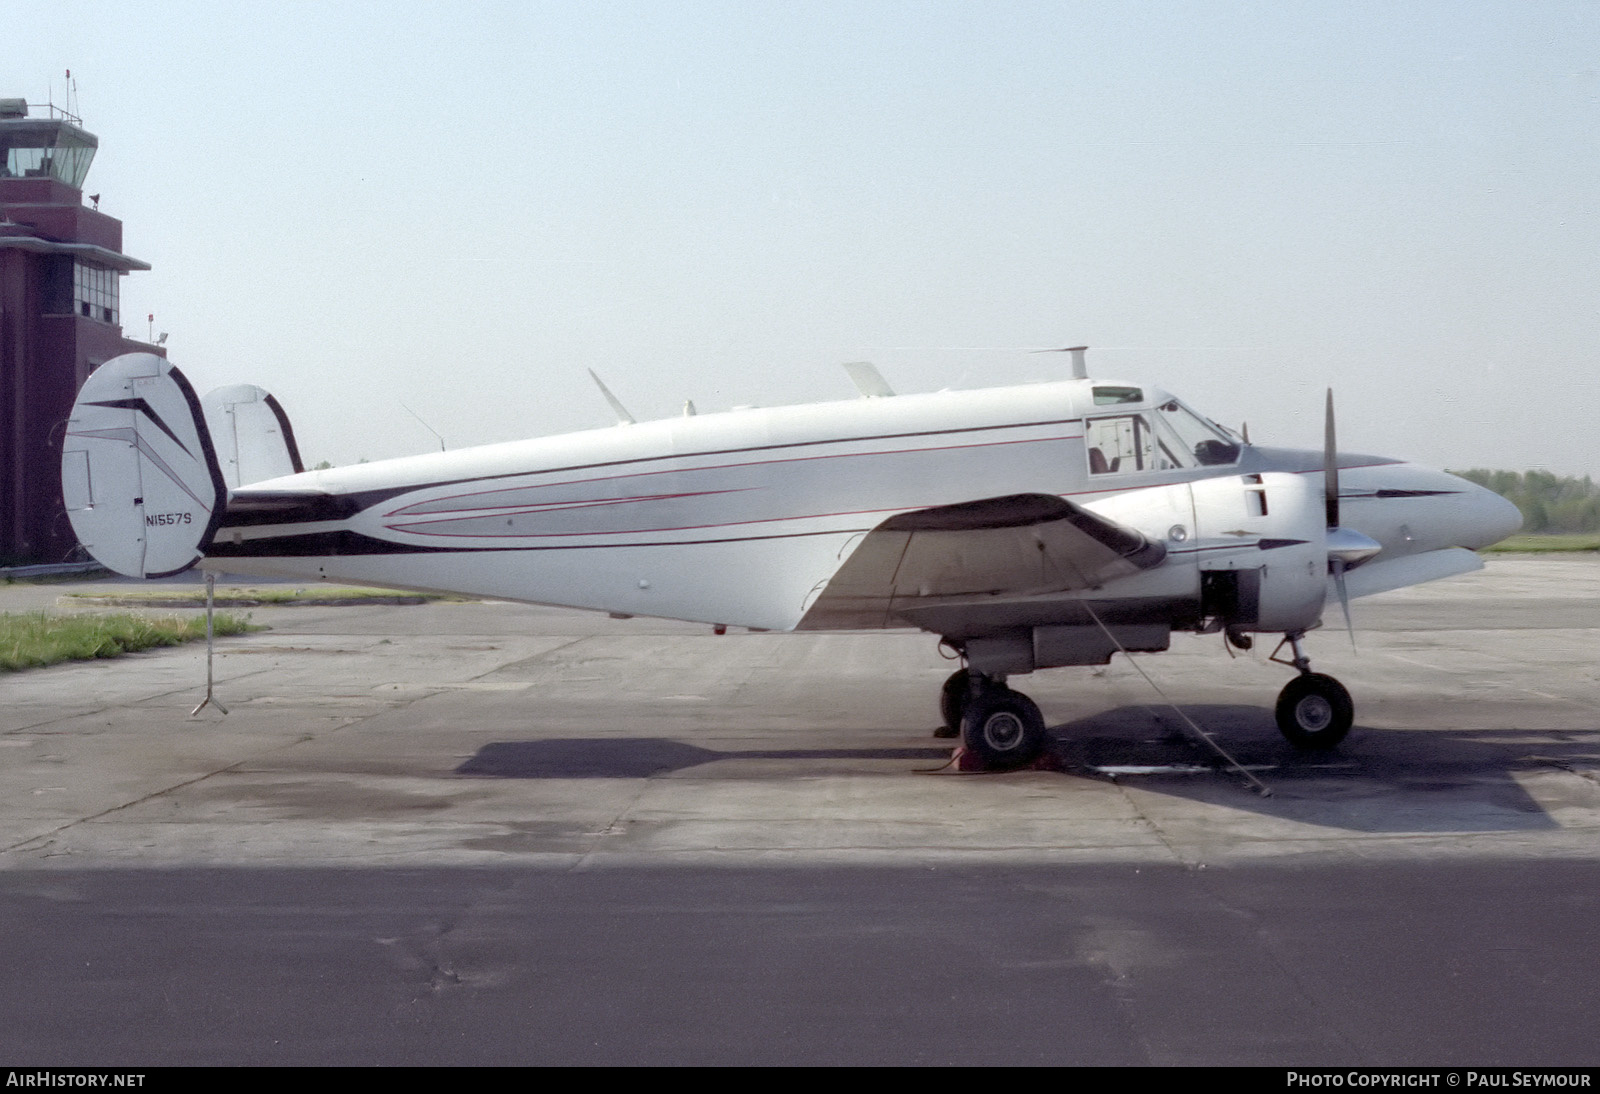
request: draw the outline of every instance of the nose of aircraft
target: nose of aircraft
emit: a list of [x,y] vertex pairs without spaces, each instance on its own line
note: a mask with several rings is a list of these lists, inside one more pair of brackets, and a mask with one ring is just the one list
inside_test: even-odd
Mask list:
[[1452,500],[1459,508],[1455,515],[1459,546],[1478,549],[1494,544],[1518,531],[1523,523],[1523,516],[1514,504],[1492,491],[1455,476],[1450,476],[1460,494]]

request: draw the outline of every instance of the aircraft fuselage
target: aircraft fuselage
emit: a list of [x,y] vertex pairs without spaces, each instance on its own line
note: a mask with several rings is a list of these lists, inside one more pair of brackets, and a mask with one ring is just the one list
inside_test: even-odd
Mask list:
[[[1232,481],[1243,498],[1254,475],[1322,476],[1322,453],[1243,446],[1216,429],[1203,462],[1157,427],[1181,408],[1169,395],[1147,386],[1075,380],[1001,389],[945,392],[791,407],[742,409],[300,474],[251,485],[232,494],[203,565],[214,570],[448,591],[588,609],[780,630],[829,624],[806,616],[830,577],[871,530],[896,514],[1006,495],[1052,495],[1105,514],[1166,545],[1167,563],[1096,589],[1040,595],[999,611],[1011,624],[1051,619],[1069,602],[1090,599],[1118,619],[1161,618],[1183,627],[1200,622],[1202,567],[1251,541],[1250,512],[1209,512],[1193,484]],[[1475,548],[1501,539],[1516,523],[1509,503],[1463,479],[1392,459],[1340,453],[1344,524],[1382,544],[1373,563],[1448,548]],[[1122,446],[1121,467],[1091,452],[1085,435]],[[946,599],[914,622],[940,632],[938,609],[955,607]],[[881,625],[911,626],[914,616],[895,615]]]

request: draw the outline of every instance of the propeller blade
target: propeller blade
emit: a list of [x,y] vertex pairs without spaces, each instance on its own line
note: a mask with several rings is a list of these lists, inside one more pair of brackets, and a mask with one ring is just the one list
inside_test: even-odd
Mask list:
[[1338,528],[1340,523],[1339,500],[1339,487],[1333,394],[1331,388],[1327,389],[1325,420],[1325,492],[1326,524],[1329,529]]
[[1338,462],[1333,394],[1330,386],[1327,390],[1325,412],[1324,479],[1326,524],[1329,536],[1329,565],[1344,616],[1352,648],[1356,649],[1353,625],[1345,576],[1348,561],[1352,558],[1359,561],[1377,552],[1381,545],[1367,537],[1340,528],[1340,508]]
[[1353,652],[1357,650],[1356,641],[1354,635],[1353,624],[1345,578],[1346,563],[1341,559],[1333,558],[1330,562],[1336,590],[1340,601],[1346,623]]

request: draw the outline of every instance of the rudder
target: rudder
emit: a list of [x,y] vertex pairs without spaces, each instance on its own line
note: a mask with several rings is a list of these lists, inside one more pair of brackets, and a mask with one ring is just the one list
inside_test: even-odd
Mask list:
[[182,373],[159,355],[133,352],[110,360],[92,373],[79,393],[64,438],[62,462],[63,498],[76,537],[97,561],[115,572],[134,577],[163,577],[184,571],[202,559],[227,500],[227,489],[198,398]]
[[266,480],[299,473],[304,469],[289,419],[276,399],[262,388],[248,383],[215,389],[201,400],[206,420],[226,486],[231,489]]

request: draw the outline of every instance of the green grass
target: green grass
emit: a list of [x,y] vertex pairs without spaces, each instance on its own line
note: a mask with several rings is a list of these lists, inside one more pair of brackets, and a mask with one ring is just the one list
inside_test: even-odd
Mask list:
[[111,572],[100,567],[92,571],[49,574],[44,574],[22,577],[9,573],[0,578],[0,584],[9,585],[42,585],[79,583],[90,580],[111,576]]
[[1515,535],[1484,550],[1494,553],[1534,553],[1600,551],[1600,533],[1581,533],[1577,534],[1529,534]]
[[[441,594],[372,588],[317,585],[310,587],[220,587],[215,590],[216,606],[235,607],[302,605],[344,605],[376,602],[414,604],[430,601],[471,599]],[[174,588],[170,587],[161,590],[106,593],[83,591],[64,594],[68,597],[90,603],[135,606],[148,605],[168,607],[192,606],[203,607],[205,603],[205,589]]]
[[[204,617],[155,616],[124,613],[101,615],[55,615],[43,612],[0,613],[0,672],[47,666],[64,661],[106,658],[159,646],[172,646],[205,638]],[[222,612],[214,617],[214,630],[217,635],[234,635],[262,629],[237,615]]]

